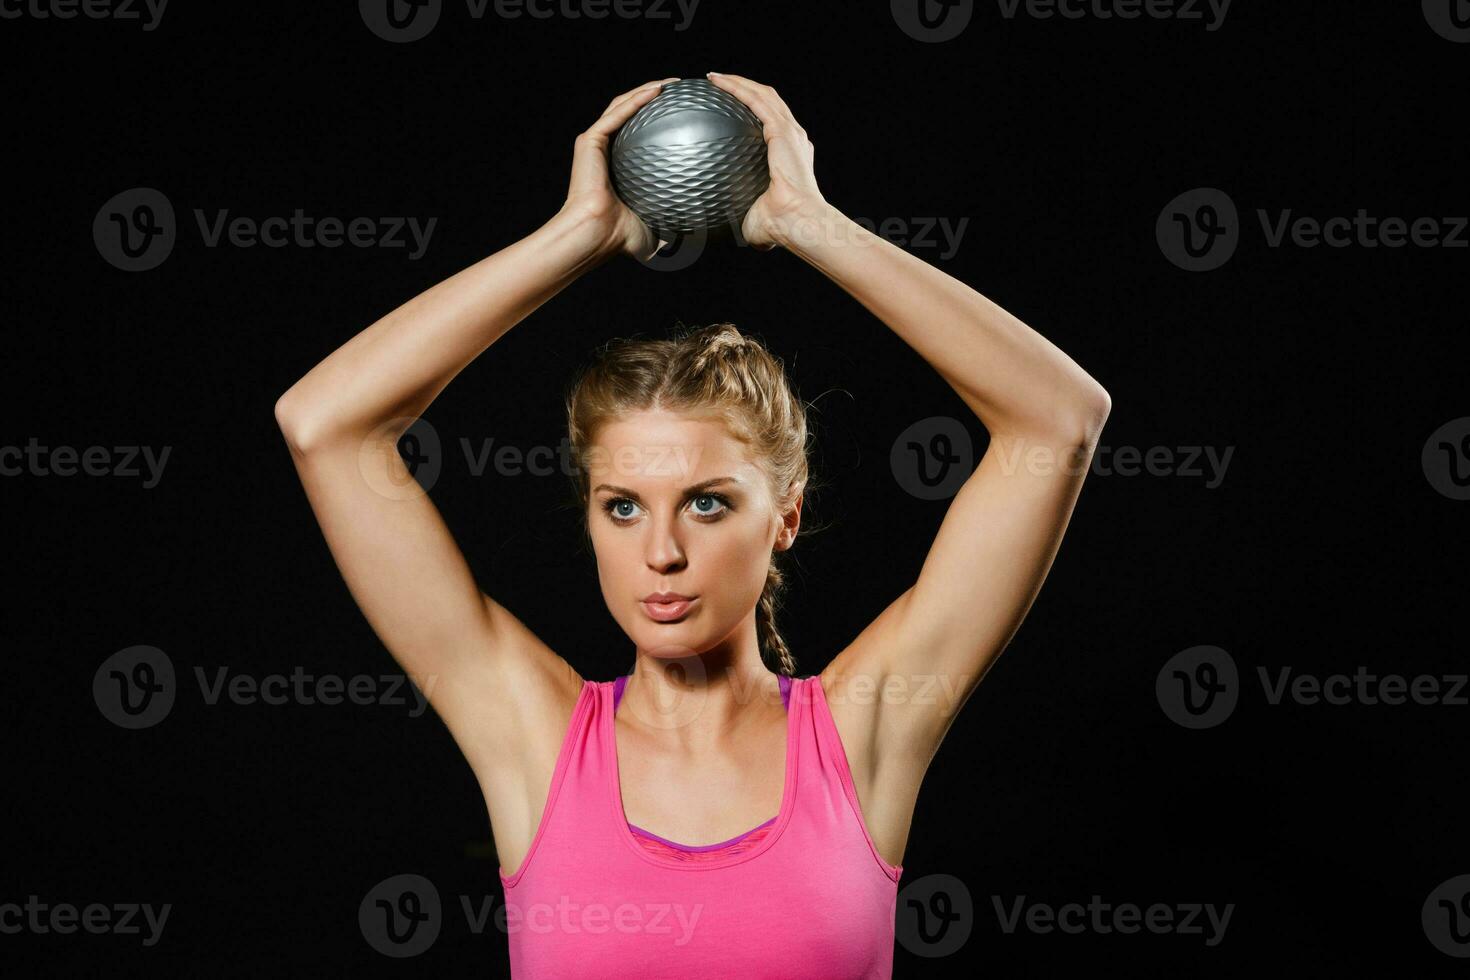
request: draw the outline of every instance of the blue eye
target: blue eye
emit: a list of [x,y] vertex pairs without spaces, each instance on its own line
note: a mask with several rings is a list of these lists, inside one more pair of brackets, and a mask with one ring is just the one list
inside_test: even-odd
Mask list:
[[625,506],[636,509],[636,504],[628,498],[622,497],[615,497],[607,500],[602,504],[602,508],[616,524],[627,524],[632,522],[632,515],[624,513],[618,509]]
[[721,498],[717,495],[713,494],[704,494],[694,498],[696,510],[700,514],[708,516],[708,515],[720,513],[720,511],[709,511],[703,510],[698,507],[698,502],[707,500],[719,503],[724,504],[723,498]]
[[[718,520],[725,511],[732,509],[728,499],[722,495],[714,493],[698,494],[691,498],[696,516]],[[624,506],[636,509],[638,505],[627,497],[613,497],[604,502],[602,508],[615,523],[622,525],[631,523],[635,515],[619,510]],[[706,501],[714,501],[720,505],[720,510],[703,509],[699,504]],[[705,523],[713,523],[711,519]]]

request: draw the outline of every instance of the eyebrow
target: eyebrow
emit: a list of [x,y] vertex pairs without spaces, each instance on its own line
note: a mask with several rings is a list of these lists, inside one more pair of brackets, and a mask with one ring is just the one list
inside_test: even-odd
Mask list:
[[[732,476],[722,476],[703,481],[685,488],[683,492],[685,496],[700,493],[725,483],[732,483],[738,485],[743,482]],[[606,484],[599,484],[593,491],[594,493],[605,490],[628,497],[635,500],[642,500],[641,496],[635,491],[627,488]]]

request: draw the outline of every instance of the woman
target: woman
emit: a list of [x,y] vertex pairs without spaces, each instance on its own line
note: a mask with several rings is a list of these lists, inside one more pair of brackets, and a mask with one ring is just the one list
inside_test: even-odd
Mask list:
[[1057,348],[970,288],[849,221],[823,199],[813,173],[813,146],[775,90],[734,74],[710,79],[750,107],[764,124],[771,184],[743,218],[742,236],[757,249],[788,248],[849,292],[909,344],[956,390],[990,433],[990,448],[953,500],[916,580],[816,676],[800,677],[773,620],[780,577],[771,561],[796,539],[806,478],[806,421],[776,359],[729,324],[608,348],[578,381],[566,404],[586,523],[607,608],[635,645],[633,672],[615,682],[586,681],[478,585],[435,508],[423,494],[386,494],[364,482],[359,455],[375,456],[407,484],[396,439],[470,361],[581,274],[617,253],[648,257],[659,243],[613,193],[606,160],[610,137],[671,78],[621,94],[576,142],[569,191],[561,211],[532,234],[425,291],[345,343],[280,397],[275,412],[333,556],[374,631],[411,676],[432,677],[431,698],[483,787],[505,890],[512,970],[515,977],[886,977],[891,974],[896,890],[916,797],[926,768],[958,710],[1017,629],[1054,558],[1111,402],[1105,390]]

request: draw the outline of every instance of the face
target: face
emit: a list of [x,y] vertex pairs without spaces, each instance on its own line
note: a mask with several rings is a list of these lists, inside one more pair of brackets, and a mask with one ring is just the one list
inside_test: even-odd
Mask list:
[[[588,467],[590,492],[588,522],[604,599],[617,622],[643,653],[666,658],[688,657],[726,643],[753,612],[764,586],[772,551],[789,548],[799,526],[800,498],[788,514],[778,515],[766,474],[720,421],[656,411],[603,425],[591,449]],[[653,593],[679,593],[690,600],[665,603],[645,601]]]

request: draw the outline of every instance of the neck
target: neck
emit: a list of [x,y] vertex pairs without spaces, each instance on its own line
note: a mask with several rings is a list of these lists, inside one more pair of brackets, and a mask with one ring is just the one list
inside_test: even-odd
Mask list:
[[632,676],[626,682],[618,715],[648,732],[685,747],[722,740],[765,718],[770,710],[784,714],[778,675],[770,671],[761,660],[752,629],[746,643],[713,648],[705,653],[681,657],[656,656],[639,648]]

